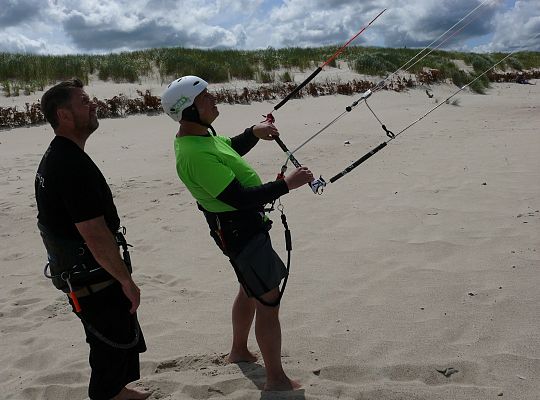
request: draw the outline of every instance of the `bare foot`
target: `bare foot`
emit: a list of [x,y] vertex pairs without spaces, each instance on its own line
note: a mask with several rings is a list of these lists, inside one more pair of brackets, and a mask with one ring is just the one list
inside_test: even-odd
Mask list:
[[112,400],[144,400],[148,398],[152,393],[153,392],[144,391],[135,388],[131,389],[131,388],[124,387]]
[[245,362],[252,363],[257,361],[257,357],[252,353],[248,350],[246,349],[242,351],[235,351],[231,350],[231,351],[227,357],[227,361],[230,363],[236,363]]
[[263,390],[266,391],[292,391],[300,389],[302,387],[300,383],[297,381],[292,380],[286,377],[286,381],[268,382],[265,385]]

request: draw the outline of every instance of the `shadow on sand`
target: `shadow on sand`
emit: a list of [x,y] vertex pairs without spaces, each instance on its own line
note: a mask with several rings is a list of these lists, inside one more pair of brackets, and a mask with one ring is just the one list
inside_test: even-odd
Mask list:
[[279,400],[283,399],[290,400],[305,400],[305,390],[303,389],[292,391],[286,391],[282,392],[274,391],[263,391],[264,386],[266,379],[265,368],[256,363],[237,363],[238,366],[246,378],[250,379],[261,392],[260,400]]

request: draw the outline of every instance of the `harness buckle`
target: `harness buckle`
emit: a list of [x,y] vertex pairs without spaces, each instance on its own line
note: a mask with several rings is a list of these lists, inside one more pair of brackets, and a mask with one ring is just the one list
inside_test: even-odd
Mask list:
[[71,298],[76,313],[78,313],[82,310],[77,298],[74,290],[70,281],[70,274],[68,271],[64,271],[61,275],[61,279],[62,279],[67,283],[69,290],[69,294],[67,295]]
[[71,273],[70,275],[69,271],[65,271],[60,274],[60,278],[66,282],[67,282],[68,286],[72,287],[71,286],[70,280],[71,276]]

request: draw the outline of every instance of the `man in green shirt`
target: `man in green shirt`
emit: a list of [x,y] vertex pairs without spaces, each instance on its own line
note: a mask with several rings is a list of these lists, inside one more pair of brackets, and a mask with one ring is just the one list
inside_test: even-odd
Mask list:
[[283,179],[263,184],[256,172],[242,157],[261,140],[271,140],[279,134],[275,126],[269,123],[255,125],[233,138],[218,136],[211,125],[219,114],[215,99],[207,90],[207,82],[195,76],[185,76],[172,82],[162,95],[162,105],[166,113],[174,120],[179,122],[179,129],[174,142],[178,175],[196,200],[210,227],[210,234],[224,253],[229,257],[241,284],[232,309],[233,341],[228,360],[232,362],[253,362],[257,359],[247,348],[248,335],[255,315],[255,334],[265,363],[267,379],[264,390],[292,390],[300,388],[300,384],[287,376],[283,370],[281,360],[281,331],[279,319],[279,284],[288,273],[282,261],[272,248],[268,231],[271,223],[263,212],[264,205],[313,180],[312,172],[305,167],[297,168]]

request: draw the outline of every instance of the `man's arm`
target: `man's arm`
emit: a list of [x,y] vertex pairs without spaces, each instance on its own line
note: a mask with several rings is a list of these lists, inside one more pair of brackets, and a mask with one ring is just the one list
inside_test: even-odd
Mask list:
[[259,140],[253,133],[253,127],[245,129],[245,131],[241,134],[231,138],[231,147],[241,156],[246,154],[257,144]]
[[236,178],[216,197],[221,201],[237,209],[243,209],[247,208],[258,207],[274,200],[289,192],[289,191],[297,188],[313,180],[313,176],[310,170],[305,167],[301,167],[294,170],[287,176],[283,179],[270,182],[254,187],[244,187]]
[[116,279],[120,282],[123,292],[130,301],[132,305],[130,312],[134,313],[137,309],[140,303],[140,290],[134,282],[129,272],[120,255],[119,248],[113,235],[107,225],[103,216],[101,216],[81,222],[75,224],[95,259],[100,265]]
[[217,197],[217,199],[237,209],[238,210],[250,208],[257,208],[276,199],[289,192],[286,182],[283,180],[278,180],[254,187],[245,187],[235,178]]
[[268,140],[273,140],[279,133],[276,127],[270,123],[262,123],[248,128],[241,134],[231,138],[231,146],[239,155],[243,156],[253,148],[257,144],[259,139]]

